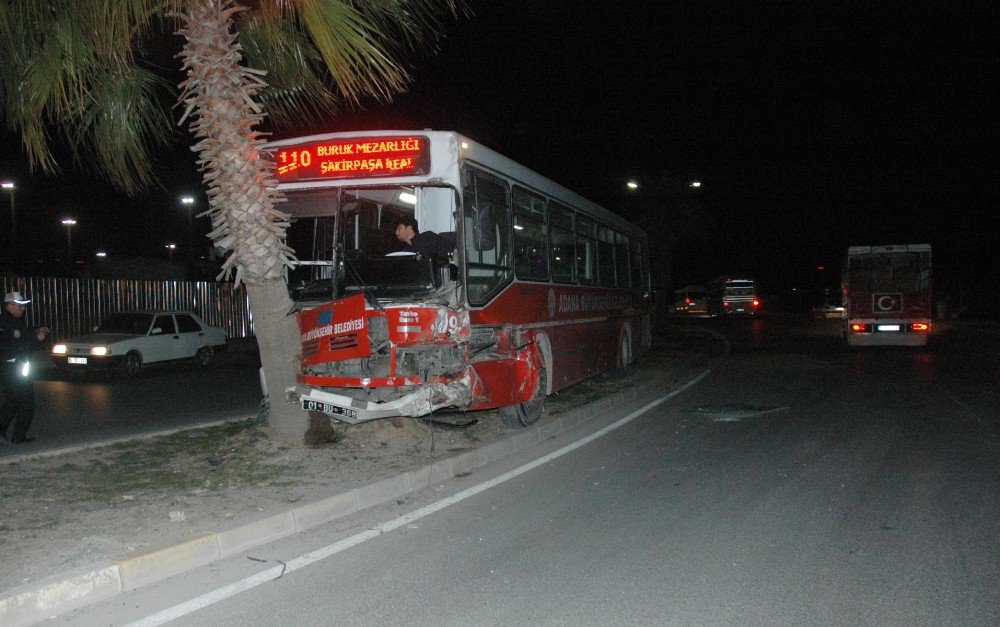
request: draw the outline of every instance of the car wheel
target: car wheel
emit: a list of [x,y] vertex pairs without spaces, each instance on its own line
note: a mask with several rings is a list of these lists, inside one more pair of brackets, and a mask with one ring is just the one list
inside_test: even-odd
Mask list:
[[499,408],[501,420],[504,425],[511,428],[522,428],[530,425],[538,421],[544,409],[547,386],[547,371],[544,365],[538,368],[537,393],[533,400],[518,404]]
[[140,371],[142,367],[142,357],[137,353],[132,352],[125,355],[121,364],[121,369],[124,374],[128,376],[136,376]]
[[204,346],[198,350],[195,357],[196,361],[199,366],[203,367],[207,366],[211,362],[213,355],[212,348],[208,346]]

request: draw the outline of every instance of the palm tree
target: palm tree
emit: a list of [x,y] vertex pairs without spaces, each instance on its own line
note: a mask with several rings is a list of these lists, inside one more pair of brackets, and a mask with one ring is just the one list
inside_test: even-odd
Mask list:
[[265,113],[276,129],[292,122],[315,121],[367,96],[385,100],[405,89],[408,77],[398,57],[435,43],[442,35],[443,20],[459,11],[461,0],[246,0],[247,7],[226,0],[9,0],[0,5],[0,45],[8,58],[0,67],[0,106],[9,128],[19,136],[32,167],[51,172],[59,168],[49,136],[51,128],[62,132],[77,164],[90,164],[120,188],[133,194],[155,182],[155,165],[150,154],[172,138],[169,113],[164,106],[172,86],[156,63],[165,48],[179,45],[184,78],[179,87],[180,123],[187,122],[209,199],[213,244],[229,252],[220,278],[233,277],[247,289],[271,401],[269,424],[280,438],[300,442],[305,429],[299,409],[281,401],[297,370],[299,339],[284,278],[284,269],[295,264],[294,252],[284,244],[288,216],[275,208],[280,199],[269,158],[260,151]]

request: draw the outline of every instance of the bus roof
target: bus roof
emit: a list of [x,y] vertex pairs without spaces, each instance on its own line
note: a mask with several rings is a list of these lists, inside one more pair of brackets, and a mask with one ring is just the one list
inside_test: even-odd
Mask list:
[[893,245],[871,246],[852,246],[848,248],[848,255],[876,254],[898,252],[931,252],[931,244],[910,244],[908,245]]
[[328,133],[281,139],[264,144],[261,150],[270,151],[284,147],[326,140],[420,135],[427,137],[431,144],[431,166],[429,174],[419,176],[360,178],[279,183],[278,188],[284,191],[313,188],[353,185],[415,184],[437,182],[460,188],[458,165],[463,161],[468,161],[492,173],[518,182],[571,207],[583,211],[598,220],[645,239],[646,233],[624,218],[501,154],[453,131],[417,130],[397,130],[365,130]]
[[747,277],[749,276],[741,275],[728,274],[719,276],[709,281],[709,285],[715,285],[729,283],[754,283],[754,279]]

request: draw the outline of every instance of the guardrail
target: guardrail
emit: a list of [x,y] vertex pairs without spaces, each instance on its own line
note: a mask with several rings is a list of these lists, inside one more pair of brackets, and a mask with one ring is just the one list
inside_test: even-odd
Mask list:
[[68,338],[88,333],[107,316],[113,312],[141,309],[159,310],[170,309],[187,310],[198,314],[209,324],[223,328],[230,339],[254,336],[252,319],[245,287],[236,287],[230,282],[163,280],[141,280],[2,276],[2,280],[3,292],[19,291],[33,301],[27,311],[29,327],[48,326],[54,338]]

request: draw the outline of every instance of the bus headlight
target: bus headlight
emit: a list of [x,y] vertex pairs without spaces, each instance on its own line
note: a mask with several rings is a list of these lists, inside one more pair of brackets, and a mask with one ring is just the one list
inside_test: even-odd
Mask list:
[[67,346],[64,344],[55,344],[52,349],[52,354],[66,354],[67,350]]
[[90,349],[90,354],[96,356],[104,356],[108,354],[108,348],[104,346],[95,346]]

